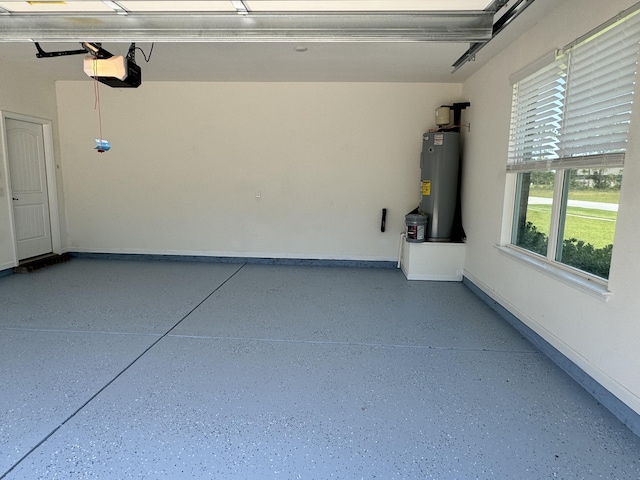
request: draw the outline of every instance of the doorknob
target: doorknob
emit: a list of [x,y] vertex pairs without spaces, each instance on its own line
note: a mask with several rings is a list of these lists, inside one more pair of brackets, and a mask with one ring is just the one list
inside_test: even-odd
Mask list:
[[17,201],[20,199],[13,197],[12,200]]

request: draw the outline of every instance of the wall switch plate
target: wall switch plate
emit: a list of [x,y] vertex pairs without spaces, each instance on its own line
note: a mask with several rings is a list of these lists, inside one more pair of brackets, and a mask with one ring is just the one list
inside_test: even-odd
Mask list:
[[261,191],[260,189],[256,189],[255,194],[255,198],[261,198]]

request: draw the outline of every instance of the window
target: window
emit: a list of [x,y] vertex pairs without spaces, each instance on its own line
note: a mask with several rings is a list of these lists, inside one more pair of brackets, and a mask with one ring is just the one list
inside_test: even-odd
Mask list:
[[516,76],[513,89],[512,113],[507,173],[515,177],[516,184],[511,235],[511,244],[526,250],[546,261],[562,265],[604,280],[608,280],[626,146],[630,125],[640,46],[640,10],[633,11],[620,20],[615,19],[535,64]]

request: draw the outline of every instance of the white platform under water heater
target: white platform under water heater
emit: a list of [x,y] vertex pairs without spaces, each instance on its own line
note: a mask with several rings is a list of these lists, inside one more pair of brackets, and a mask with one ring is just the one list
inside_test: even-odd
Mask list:
[[412,243],[403,240],[401,247],[400,255],[400,267],[407,280],[456,281],[463,281],[466,246],[464,243],[456,243],[434,242]]

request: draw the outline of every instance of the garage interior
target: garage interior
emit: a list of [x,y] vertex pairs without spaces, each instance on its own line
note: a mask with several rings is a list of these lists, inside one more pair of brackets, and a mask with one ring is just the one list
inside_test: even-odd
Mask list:
[[[639,299],[634,286],[640,253],[636,252],[640,137],[630,131],[610,277],[599,287],[572,284],[504,254],[508,186],[506,163],[513,76],[546,55],[638,5],[634,1],[522,0],[415,1],[124,1],[0,2],[0,306],[1,375],[0,478],[466,478],[639,478],[640,380],[637,365]],[[451,281],[410,281],[401,269],[406,215],[420,202],[420,138],[433,127],[437,107],[468,101],[462,115],[461,214],[465,237],[462,264]],[[45,255],[67,259],[27,273],[17,273],[34,255],[18,248],[7,131],[12,122],[33,123],[41,129],[50,226]],[[66,52],[96,45],[115,56],[135,55],[142,82],[137,88],[114,88],[91,79],[83,67],[84,54],[35,57],[43,52]],[[109,140],[110,150],[97,152],[100,138]],[[387,213],[384,231],[380,227],[381,210]]]

